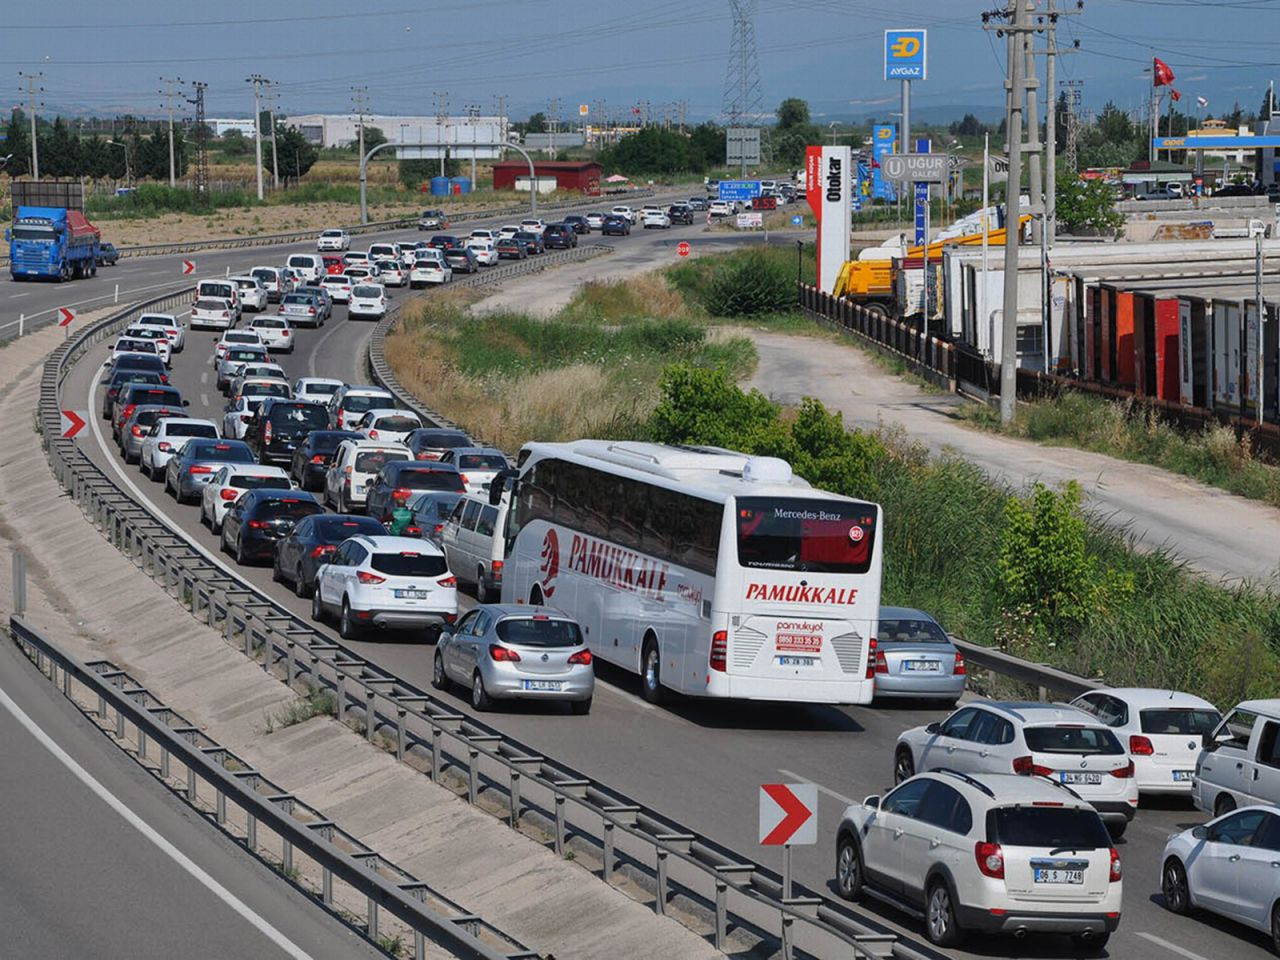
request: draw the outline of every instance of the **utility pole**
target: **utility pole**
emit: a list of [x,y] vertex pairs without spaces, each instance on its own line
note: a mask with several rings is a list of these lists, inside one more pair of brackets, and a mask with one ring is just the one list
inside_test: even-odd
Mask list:
[[259,74],[254,74],[246,78],[246,82],[253,84],[254,94],[254,125],[257,195],[259,201],[264,200],[264,191],[262,161],[261,126],[261,117],[260,102],[262,85],[269,82]]
[[548,127],[550,135],[549,148],[550,157],[554,160],[555,154],[555,137],[557,132],[557,128],[559,111],[559,98],[548,98],[547,103],[547,111]]
[[[1056,30],[1059,17],[1082,13],[1082,2],[1073,10],[1058,11],[1055,7],[1055,0],[1047,0],[1047,10],[1041,18],[1046,31],[1046,137],[1044,191],[1044,228],[1047,235],[1045,247],[1052,248],[1056,232],[1056,202],[1057,98],[1056,61],[1058,56],[1074,53],[1078,46],[1078,41],[1065,50],[1059,49],[1056,42]],[[1073,161],[1072,174],[1076,172]]]
[[473,145],[471,149],[471,179],[472,189],[476,189],[477,165],[476,128],[481,108],[479,104],[467,104],[464,108],[467,116],[469,125],[471,129]]
[[43,92],[43,87],[38,85],[43,76],[43,72],[25,73],[20,71],[18,75],[26,80],[27,88],[27,106],[31,130],[31,138],[32,178],[37,181],[40,179],[38,149],[37,122],[37,106],[36,95]]
[[195,97],[187,101],[195,106],[195,132],[196,154],[195,187],[198,199],[207,196],[209,185],[208,154],[208,130],[206,122],[204,95],[208,83],[194,81]]
[[1028,30],[1020,35],[1022,43],[1021,48],[1025,60],[1023,78],[1026,94],[1026,108],[1022,119],[1027,141],[1025,145],[1028,155],[1028,188],[1029,202],[1028,211],[1032,216],[1032,242],[1039,245],[1042,240],[1044,206],[1043,201],[1042,153],[1043,145],[1040,139],[1040,122],[1037,92],[1039,81],[1035,65],[1034,30],[1039,29],[1028,23]]
[[1067,144],[1065,152],[1067,165],[1073,171],[1078,170],[1078,138],[1080,118],[1079,111],[1082,98],[1081,90],[1085,81],[1077,79],[1062,82],[1065,89],[1066,100],[1068,112],[1067,117]]
[[357,116],[358,142],[358,157],[363,158],[365,154],[364,137],[364,122],[366,102],[368,90],[367,86],[351,86],[354,110]]
[[170,188],[176,187],[176,173],[174,131],[174,109],[173,102],[178,93],[174,88],[175,83],[180,86],[184,83],[180,78],[170,78],[160,77],[161,82],[167,87],[159,93],[165,98],[165,106],[168,116],[169,183]]
[[438,132],[438,139],[440,146],[440,177],[445,175],[446,150],[445,143],[445,124],[448,117],[448,91],[442,91],[433,93],[436,100],[436,116]]
[[280,186],[276,134],[276,117],[278,96],[274,91],[269,89],[267,94],[268,98],[272,160],[273,184],[273,190],[278,191]]

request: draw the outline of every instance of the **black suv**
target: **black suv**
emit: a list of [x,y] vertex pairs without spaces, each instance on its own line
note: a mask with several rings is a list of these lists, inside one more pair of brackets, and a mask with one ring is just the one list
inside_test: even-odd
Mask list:
[[261,464],[289,465],[295,450],[309,432],[316,430],[326,430],[329,426],[327,410],[320,405],[302,401],[267,397],[246,425],[244,438]]
[[667,212],[672,224],[678,224],[692,225],[693,221],[693,212],[691,207],[686,204],[677,204],[669,207]]
[[568,215],[563,218],[563,223],[573,229],[576,234],[589,234],[591,230],[590,224],[585,216],[577,215]]
[[310,493],[267,488],[246,490],[226,514],[221,531],[221,548],[235,557],[237,563],[244,564],[251,560],[274,560],[276,543],[287,536],[296,524],[306,517],[325,512],[323,507]]
[[454,465],[429,461],[403,460],[391,462],[384,465],[367,491],[366,512],[372,518],[384,522],[390,519],[394,510],[405,503],[412,493],[421,490],[437,490],[464,493],[465,487],[461,474]]
[[554,248],[569,249],[578,245],[577,234],[573,227],[565,223],[554,223],[546,226],[543,232],[542,238],[545,248],[549,249]]
[[302,490],[321,490],[324,478],[339,444],[346,439],[358,440],[364,439],[363,435],[352,431],[324,429],[312,429],[295,449],[292,455],[289,470],[290,477]]

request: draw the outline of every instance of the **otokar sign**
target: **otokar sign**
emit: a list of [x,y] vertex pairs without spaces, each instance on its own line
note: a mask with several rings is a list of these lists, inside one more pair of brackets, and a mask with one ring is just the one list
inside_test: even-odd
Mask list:
[[817,221],[817,286],[826,293],[832,293],[840,270],[850,256],[850,240],[852,205],[852,152],[850,146],[808,146],[806,154],[806,197]]

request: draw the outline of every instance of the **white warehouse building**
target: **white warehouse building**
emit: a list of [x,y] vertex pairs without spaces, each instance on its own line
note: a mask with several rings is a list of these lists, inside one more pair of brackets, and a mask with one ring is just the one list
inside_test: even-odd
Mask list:
[[[311,114],[290,116],[284,121],[288,126],[298,129],[308,141],[322,148],[345,147],[357,141],[359,122],[358,115]],[[440,142],[441,125],[437,116],[411,116],[365,115],[365,128],[376,127],[392,142]],[[443,119],[443,142],[460,146],[472,142],[484,142],[499,133],[498,139],[506,141],[508,118],[492,116],[486,117],[450,116]],[[485,156],[487,151],[479,150],[477,156]],[[451,150],[454,155],[462,155],[460,150]],[[426,154],[426,151],[415,151],[414,155]]]

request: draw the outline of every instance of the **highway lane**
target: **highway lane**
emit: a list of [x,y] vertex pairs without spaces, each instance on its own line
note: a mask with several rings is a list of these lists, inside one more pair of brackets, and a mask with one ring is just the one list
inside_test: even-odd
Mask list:
[[[54,690],[9,643],[0,648],[0,738],[5,744],[4,764],[0,764],[0,833],[5,839],[5,854],[0,859],[0,925],[5,931],[4,957],[182,957],[194,960],[273,960],[277,958],[374,958],[383,956],[199,817],[130,761]],[[111,805],[112,800],[128,809],[125,816]]]
[[[883,791],[890,783],[892,746],[901,729],[941,717],[941,712],[915,707],[837,708],[683,701],[657,709],[639,699],[633,678],[604,669],[592,716],[578,719],[552,706],[517,706],[484,715],[487,722],[749,856],[778,867],[776,855],[755,845],[757,785],[781,779],[809,779],[821,786],[820,845],[795,851],[796,877],[817,890],[829,891],[834,856],[829,842],[846,802]],[[1211,960],[1228,954],[1248,960],[1269,956],[1261,940],[1241,930],[1168,914],[1157,902],[1159,854],[1168,833],[1205,819],[1185,805],[1144,806],[1119,848],[1126,863],[1125,918],[1110,947],[1110,956],[1146,960],[1170,956],[1165,942],[1177,942],[1187,960]],[[297,353],[282,360],[291,376],[313,373],[364,382],[363,347],[372,325],[347,322],[341,309],[332,323],[320,332],[302,331]],[[208,364],[214,334],[189,335],[187,350],[176,359],[173,379],[193,401],[193,411],[218,419],[221,409]],[[431,647],[385,638],[352,644],[362,655],[424,688],[429,682]],[[100,463],[109,464],[206,548],[217,551],[217,539],[198,524],[196,507],[179,507],[132,468],[124,469],[116,457],[86,442],[86,448]],[[1067,939],[1048,939],[988,941],[954,955],[1055,958],[1075,955]],[[664,257],[665,247],[685,236],[696,241],[699,229],[679,228],[618,239],[619,257]],[[270,579],[269,567],[239,571],[305,618],[310,605]],[[885,925],[920,940],[919,925],[893,910],[867,905]],[[66,397],[88,399],[93,372],[83,363],[68,381]],[[455,708],[470,713],[465,697],[452,697]],[[210,403],[199,406],[202,391]]]

